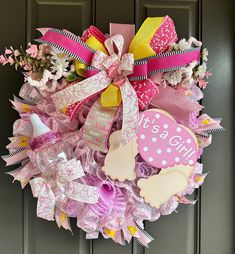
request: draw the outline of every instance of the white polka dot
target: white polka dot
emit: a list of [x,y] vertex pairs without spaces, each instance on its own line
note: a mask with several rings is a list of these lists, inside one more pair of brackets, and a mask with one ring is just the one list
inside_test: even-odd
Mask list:
[[181,127],[177,127],[176,131],[179,132],[181,132]]
[[154,136],[152,139],[152,142],[156,142],[157,140],[156,136],[155,138]]
[[189,160],[189,164],[192,165],[193,165],[193,160]]
[[191,139],[187,139],[186,141],[189,145],[191,143]]
[[147,152],[149,149],[149,148],[145,146],[143,149],[143,151]]
[[142,140],[145,139],[145,135],[143,133],[140,137]]
[[157,154],[161,154],[162,152],[162,150],[161,149],[157,149],[156,153],[157,151]]
[[167,150],[167,153],[171,153],[172,151],[172,149],[171,148],[167,148],[166,152]]
[[160,114],[155,114],[155,118],[159,119],[160,118]]
[[164,124],[163,127],[166,129],[169,127],[168,124]]
[[167,161],[166,163],[166,160],[163,160],[162,163],[162,165],[166,165]]
[[148,160],[150,162],[154,161],[153,160],[153,157],[149,157]]
[[175,162],[179,162],[180,160],[180,158],[179,157],[175,157]]

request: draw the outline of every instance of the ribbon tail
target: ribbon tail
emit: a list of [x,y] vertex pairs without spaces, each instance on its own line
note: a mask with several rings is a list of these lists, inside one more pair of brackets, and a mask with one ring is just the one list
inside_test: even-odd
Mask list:
[[128,80],[126,79],[125,83],[120,87],[121,92],[122,96],[123,108],[123,118],[122,129],[121,146],[127,144],[136,134],[138,126],[139,112],[138,103],[138,99],[136,93],[134,89]]
[[6,166],[17,164],[21,162],[27,158],[28,157],[27,152],[27,150],[23,148],[18,148],[20,149],[15,149],[13,152],[8,155],[2,156],[0,157],[6,162]]
[[41,218],[45,219],[49,221],[53,221],[54,219],[54,211],[56,199],[54,194],[52,190],[50,185],[46,182],[46,180],[40,177],[39,178],[35,178],[30,181],[30,183],[32,191],[34,197],[38,197],[37,208],[37,216]]
[[24,164],[20,167],[14,171],[6,172],[10,175],[14,177],[14,182],[15,180],[20,181],[22,189],[27,185],[29,181],[32,177],[33,176],[40,173],[40,172],[36,167],[35,168],[31,162],[27,162],[24,166]]
[[107,152],[107,144],[110,131],[116,116],[119,110],[119,107],[102,107],[100,100],[99,98],[92,106],[86,119],[86,121],[83,128],[83,137],[86,143],[94,150],[102,152]]
[[88,203],[93,204],[97,202],[99,197],[99,195],[97,187],[91,186],[84,184],[79,183],[72,181],[67,183],[67,186],[63,186],[60,184],[58,184],[62,193],[64,193],[67,197],[80,202]]
[[52,95],[52,99],[55,105],[58,110],[69,106],[77,102],[84,101],[84,102],[89,98],[94,95],[106,88],[111,83],[111,79],[110,79],[105,71],[102,71],[97,74],[96,75],[86,79],[73,85],[62,90]]
[[149,235],[146,231],[140,228],[139,228],[138,232],[138,236],[134,237],[135,238],[137,242],[146,247],[148,247],[148,245],[153,239],[153,237]]

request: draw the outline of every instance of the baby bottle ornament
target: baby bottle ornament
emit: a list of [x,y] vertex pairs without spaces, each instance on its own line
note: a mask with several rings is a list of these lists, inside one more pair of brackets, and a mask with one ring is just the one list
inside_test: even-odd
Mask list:
[[73,158],[73,149],[71,145],[67,143],[62,140],[62,135],[57,131],[52,131],[49,127],[45,125],[37,114],[33,113],[30,117],[31,122],[33,127],[33,133],[32,138],[30,144],[32,151],[32,155],[35,166],[39,168],[44,175],[49,176],[54,173],[56,165],[60,162],[69,160]]

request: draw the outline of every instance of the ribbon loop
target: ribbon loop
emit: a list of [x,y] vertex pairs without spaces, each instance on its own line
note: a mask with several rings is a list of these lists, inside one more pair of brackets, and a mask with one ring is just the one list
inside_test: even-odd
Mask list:
[[56,201],[56,199],[51,187],[50,183],[42,177],[38,177],[31,180],[30,183],[32,190],[33,196],[38,198],[37,207],[37,215],[38,217],[43,218],[50,221],[54,220],[54,209]]
[[30,183],[33,195],[33,196],[38,198],[37,209],[37,216],[43,218],[47,220],[54,220],[55,207],[59,209],[63,210],[68,198],[81,202],[94,204],[98,201],[99,195],[97,187],[91,186],[85,184],[77,183],[75,180],[85,175],[80,161],[75,158],[69,161],[63,161],[58,164],[57,167],[56,175],[47,179],[41,177],[37,177],[31,180]]
[[122,35],[118,34],[116,34],[109,38],[104,42],[106,47],[108,51],[110,56],[115,55],[117,55],[119,59],[121,58],[123,46],[124,46],[124,39]]
[[107,87],[111,82],[111,79],[110,79],[105,71],[102,71],[97,74],[96,75],[86,79],[73,85],[62,90],[52,95],[52,99],[57,109],[61,109],[68,106],[81,101],[86,100],[91,96],[95,95],[96,94]]

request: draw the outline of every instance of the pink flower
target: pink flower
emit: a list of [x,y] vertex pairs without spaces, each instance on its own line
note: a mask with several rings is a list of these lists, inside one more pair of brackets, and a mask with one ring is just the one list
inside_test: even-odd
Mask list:
[[0,55],[0,63],[4,65],[6,65],[8,63],[8,59],[3,56],[5,55]]
[[31,46],[30,44],[30,48],[27,49],[26,52],[28,54],[33,58],[36,58],[38,53],[38,50],[37,45],[32,44]]
[[207,78],[211,77],[212,76],[212,72],[210,71],[206,71],[205,76]]
[[6,55],[14,53],[12,51],[12,50],[6,48],[5,53]]
[[205,89],[208,83],[209,82],[204,81],[206,80],[200,79],[198,83],[199,87],[203,89]]

